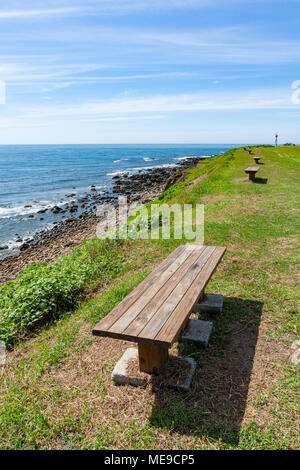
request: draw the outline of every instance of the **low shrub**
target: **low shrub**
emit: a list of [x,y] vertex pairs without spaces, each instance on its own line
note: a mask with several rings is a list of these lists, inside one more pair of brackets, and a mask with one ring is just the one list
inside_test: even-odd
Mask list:
[[64,312],[75,307],[87,288],[104,280],[110,279],[122,270],[123,264],[123,258],[120,253],[120,246],[123,241],[111,240],[92,240],[85,243],[70,254],[52,263],[35,263],[25,268],[14,281],[9,281],[0,288],[0,340],[4,341],[7,347],[12,347],[15,342],[22,336],[41,325],[52,321],[57,318]]

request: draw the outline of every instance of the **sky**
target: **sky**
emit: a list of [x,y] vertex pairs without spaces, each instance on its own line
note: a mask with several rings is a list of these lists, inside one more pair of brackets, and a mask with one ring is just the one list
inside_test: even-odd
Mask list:
[[27,0],[0,0],[0,144],[177,143],[273,143],[275,132],[279,133],[279,142],[300,142],[300,0]]

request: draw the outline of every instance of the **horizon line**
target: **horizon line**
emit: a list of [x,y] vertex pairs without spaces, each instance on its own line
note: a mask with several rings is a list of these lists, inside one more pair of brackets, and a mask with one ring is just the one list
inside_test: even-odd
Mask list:
[[[239,146],[248,145],[274,145],[270,142],[259,143],[255,142],[251,143],[239,142],[241,143],[225,142],[184,142],[180,143],[170,142],[164,143],[166,142],[147,142],[139,143],[141,142],[119,143],[108,142],[102,143],[97,143],[93,142],[87,143],[78,143],[67,142],[63,143],[6,143],[0,144],[0,146],[14,146],[37,145],[235,145]],[[296,145],[300,145],[300,144],[293,144]],[[280,144],[277,145],[280,146]]]

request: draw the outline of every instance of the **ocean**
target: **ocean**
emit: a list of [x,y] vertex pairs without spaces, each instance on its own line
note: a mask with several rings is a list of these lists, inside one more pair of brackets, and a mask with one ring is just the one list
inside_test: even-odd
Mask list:
[[40,229],[51,228],[59,216],[48,211],[44,214],[39,214],[38,211],[57,205],[61,207],[72,200],[69,193],[75,195],[74,200],[89,191],[91,185],[95,185],[98,192],[109,191],[112,185],[112,176],[126,172],[131,173],[155,167],[172,166],[187,156],[210,156],[222,153],[237,145],[152,145],[14,145],[0,146],[0,248],[0,258],[19,245],[18,239],[29,237]]

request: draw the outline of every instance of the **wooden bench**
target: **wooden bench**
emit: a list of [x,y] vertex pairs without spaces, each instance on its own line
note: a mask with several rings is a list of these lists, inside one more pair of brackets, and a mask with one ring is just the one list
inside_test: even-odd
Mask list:
[[259,164],[260,157],[253,157],[253,159],[254,159],[256,164]]
[[259,167],[247,167],[249,168],[245,169],[245,173],[249,174],[249,181],[253,181],[255,180],[255,176],[258,171],[259,171]]
[[110,337],[139,343],[138,345],[140,371],[150,373],[159,373],[168,359],[168,350],[177,339],[181,331],[186,325],[190,316],[204,292],[205,287],[219,263],[226,249],[225,247],[205,246],[186,244],[177,248],[164,260],[162,264],[143,281],[105,317],[93,328],[93,335]]

